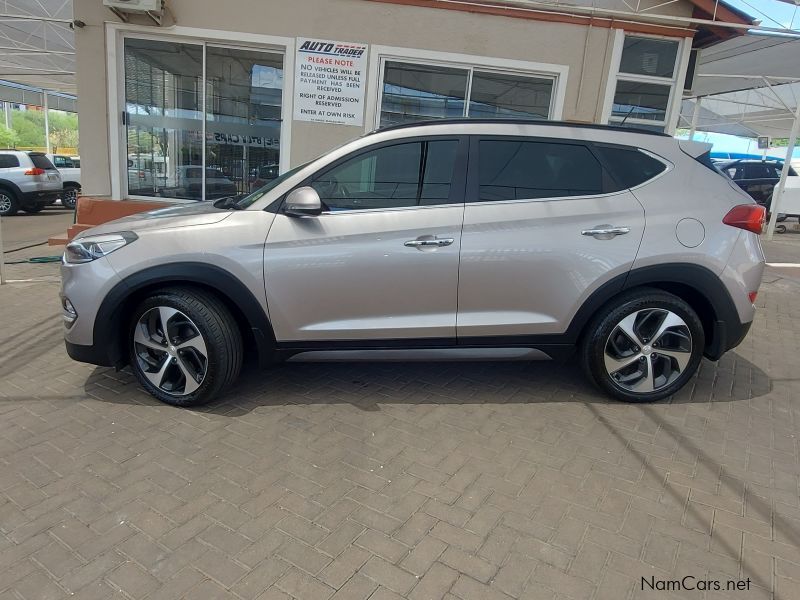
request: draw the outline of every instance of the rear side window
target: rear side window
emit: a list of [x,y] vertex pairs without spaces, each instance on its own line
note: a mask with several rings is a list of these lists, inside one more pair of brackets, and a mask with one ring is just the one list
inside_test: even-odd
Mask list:
[[776,177],[774,166],[768,164],[758,163],[746,163],[744,171],[745,173],[745,179],[771,179]]
[[495,201],[591,195],[603,193],[603,171],[600,164],[588,148],[582,145],[549,142],[506,140],[481,140],[479,148],[479,201]]
[[73,162],[70,158],[63,156],[54,156],[54,163],[57,168],[73,168]]
[[19,167],[20,165],[18,157],[14,155],[0,155],[0,168],[12,168]]
[[660,161],[634,148],[625,148],[599,145],[595,148],[603,157],[614,178],[622,189],[635,187],[657,176],[666,170],[666,165]]
[[35,167],[46,170],[51,170],[55,168],[47,156],[43,154],[31,153],[29,156]]

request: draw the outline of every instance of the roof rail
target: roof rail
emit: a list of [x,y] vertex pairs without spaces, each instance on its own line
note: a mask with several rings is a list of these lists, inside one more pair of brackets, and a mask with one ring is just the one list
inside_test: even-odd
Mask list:
[[606,130],[666,137],[673,137],[668,134],[639,128],[614,125],[568,122],[564,121],[521,119],[486,118],[473,118],[464,117],[460,118],[451,118],[424,120],[388,126],[373,130],[370,134],[382,132],[400,130],[414,127],[432,125],[475,124],[511,124],[567,127],[579,129],[589,129]]

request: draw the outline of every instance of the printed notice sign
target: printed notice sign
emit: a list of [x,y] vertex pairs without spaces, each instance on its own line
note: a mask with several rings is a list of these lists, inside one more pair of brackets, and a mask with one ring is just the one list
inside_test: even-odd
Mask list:
[[294,120],[309,121],[360,126],[363,125],[366,71],[367,63],[367,46],[362,44],[298,38],[294,92]]

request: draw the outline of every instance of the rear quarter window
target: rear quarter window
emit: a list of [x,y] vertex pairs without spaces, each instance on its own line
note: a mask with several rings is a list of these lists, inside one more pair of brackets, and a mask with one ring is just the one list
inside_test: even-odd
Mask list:
[[602,157],[612,176],[621,189],[636,187],[654,178],[664,172],[668,168],[664,163],[635,148],[597,145],[595,149]]
[[13,155],[0,155],[0,168],[12,168],[19,167],[20,165],[19,159]]
[[47,170],[51,170],[56,169],[52,163],[45,154],[40,154],[30,153],[29,156],[34,166],[41,169]]

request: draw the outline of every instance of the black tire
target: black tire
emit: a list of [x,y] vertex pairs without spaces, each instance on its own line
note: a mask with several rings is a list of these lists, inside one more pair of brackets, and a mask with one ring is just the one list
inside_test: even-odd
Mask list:
[[[213,294],[197,289],[176,287],[159,291],[142,301],[133,313],[128,330],[128,345],[131,368],[135,376],[144,389],[158,400],[171,405],[183,407],[195,406],[210,402],[235,381],[239,374],[243,358],[243,346],[241,333],[235,320],[225,305]],[[190,319],[201,335],[207,352],[204,377],[198,388],[189,394],[172,393],[153,384],[143,370],[144,361],[137,352],[137,345],[133,341],[140,318],[156,307],[166,307],[177,310]]]
[[61,202],[63,207],[72,210],[76,209],[78,193],[80,192],[80,188],[69,186],[64,188],[64,192],[62,195]]
[[0,216],[4,217],[16,215],[20,208],[18,199],[15,193],[6,189],[0,188]]
[[31,214],[35,214],[40,212],[43,211],[46,206],[47,205],[41,204],[37,204],[39,205],[33,205],[25,207],[23,207],[23,210],[27,213]]
[[[647,402],[661,400],[677,392],[693,377],[702,359],[705,337],[702,323],[694,310],[684,301],[676,296],[654,288],[640,288],[624,294],[604,306],[589,325],[580,345],[579,354],[581,365],[588,378],[599,388],[610,396],[626,402]],[[645,319],[641,323],[640,333],[646,330],[647,320],[660,318],[667,311],[682,319],[684,326],[669,328],[671,333],[662,335],[662,346],[668,335],[682,344],[681,359],[687,362],[682,370],[676,367],[680,364],[664,354],[659,356],[658,340],[652,349],[646,337],[640,338],[637,342],[645,341],[641,347],[634,345],[630,355],[620,360],[638,357],[638,362],[632,362],[623,369],[609,373],[606,364],[606,349],[618,350],[617,337],[612,340],[612,333],[618,336],[617,326],[627,317],[638,313]],[[640,392],[627,389],[621,380],[631,376],[633,382],[642,381],[627,373],[636,369],[652,369],[654,383],[656,372],[663,382],[652,385],[654,391]],[[632,340],[626,334],[622,340]],[[682,352],[687,346],[691,351]],[[688,329],[688,340],[684,330]]]

